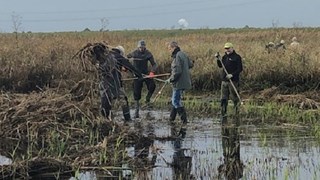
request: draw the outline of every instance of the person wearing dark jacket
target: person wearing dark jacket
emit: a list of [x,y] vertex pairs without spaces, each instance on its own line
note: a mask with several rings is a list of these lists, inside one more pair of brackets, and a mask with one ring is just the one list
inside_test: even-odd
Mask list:
[[191,81],[191,75],[189,69],[193,67],[193,63],[189,58],[185,52],[181,51],[180,47],[179,47],[177,42],[173,41],[168,46],[169,51],[173,54],[171,54],[172,59],[171,68],[171,73],[170,77],[166,81],[166,83],[172,83],[173,88],[172,91],[172,108],[170,114],[170,119],[169,119],[171,122],[175,120],[177,113],[179,114],[180,118],[185,125],[187,122],[187,116],[186,111],[182,103],[182,99],[181,98],[184,91],[192,88]]
[[[134,90],[134,98],[136,106],[135,109],[135,118],[139,118],[139,112],[140,104],[139,102],[141,98],[141,93],[143,85],[144,81],[145,82],[148,90],[145,101],[148,106],[150,107],[150,100],[155,90],[156,86],[155,82],[152,78],[154,75],[157,69],[157,65],[151,52],[146,48],[146,44],[144,40],[140,40],[138,43],[138,48],[132,52],[127,55],[128,58],[133,60],[133,65],[138,71],[144,75],[148,75],[149,78],[146,78],[142,80],[134,80],[133,86]],[[149,61],[151,65],[151,69],[149,71],[148,65]]]
[[98,68],[99,73],[100,77],[100,81],[99,88],[100,86],[101,108],[101,112],[104,117],[109,118],[112,106],[112,102],[116,99],[120,101],[122,108],[124,119],[127,121],[131,120],[130,111],[129,106],[128,99],[123,89],[121,75],[121,66],[129,70],[133,73],[138,77],[142,79],[142,74],[133,67],[128,60],[121,55],[121,50],[124,50],[122,46],[118,46],[117,48],[113,48],[106,56],[103,50],[96,50],[95,53],[99,61]]
[[134,67],[129,61],[128,59],[124,57],[124,48],[122,46],[118,46],[114,48],[113,48],[111,52],[113,54],[117,61],[116,67],[117,67],[118,72],[121,85],[121,87],[123,87],[122,82],[122,77],[121,70],[126,69],[124,70],[128,70],[141,80],[143,77],[139,70]]
[[[235,112],[238,113],[239,99],[237,95],[237,92],[239,92],[239,87],[240,73],[241,73],[243,69],[241,55],[237,54],[233,47],[233,43],[227,42],[224,47],[225,51],[225,53],[220,61],[220,55],[216,53],[217,63],[218,67],[221,68],[221,77],[222,81],[221,86],[221,112],[222,116],[225,116],[227,112],[228,101],[229,99],[229,95],[234,104]],[[237,91],[236,93],[235,89],[232,86],[232,85],[230,81],[231,80],[235,87]]]

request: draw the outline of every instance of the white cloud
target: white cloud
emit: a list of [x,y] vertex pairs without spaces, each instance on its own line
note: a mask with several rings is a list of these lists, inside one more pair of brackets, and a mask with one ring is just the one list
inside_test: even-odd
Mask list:
[[178,25],[179,23],[180,28],[186,28],[190,25],[189,24],[186,19],[182,18],[178,20]]

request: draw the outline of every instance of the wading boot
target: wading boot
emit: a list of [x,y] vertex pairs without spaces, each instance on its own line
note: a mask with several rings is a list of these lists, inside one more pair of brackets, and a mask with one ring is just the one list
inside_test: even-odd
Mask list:
[[151,104],[150,99],[148,99],[145,101],[146,107],[149,111],[150,110],[152,109],[152,102]]
[[234,101],[234,110],[235,116],[238,116],[239,114],[239,102],[238,101]]
[[171,122],[175,121],[177,113],[177,109],[173,106],[172,105],[171,110],[169,118],[170,123]]
[[228,101],[226,99],[222,99],[221,102],[221,116],[223,117],[227,116],[227,111]]
[[123,106],[122,107],[123,114],[125,121],[131,121],[132,120],[130,114],[130,109],[128,105],[125,105]]
[[177,108],[177,111],[180,117],[180,119],[181,119],[183,124],[187,124],[188,123],[187,120],[187,115],[184,107],[181,107]]
[[139,101],[136,101],[135,104],[135,113],[134,118],[139,118],[139,110],[140,106]]
[[147,108],[152,108],[150,107],[151,105],[151,101],[152,93],[148,92],[148,93],[145,100],[146,100],[145,103],[146,101]]
[[110,114],[111,114],[109,110],[103,109],[101,111],[102,116],[106,118],[107,120],[111,120]]

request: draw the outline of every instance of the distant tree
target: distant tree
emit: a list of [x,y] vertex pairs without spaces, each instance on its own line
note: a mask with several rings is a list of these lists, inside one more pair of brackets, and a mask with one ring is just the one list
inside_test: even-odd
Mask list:
[[272,22],[272,26],[273,28],[277,28],[279,25],[279,20],[277,20],[273,19]]
[[102,32],[106,30],[107,30],[107,26],[109,25],[109,20],[106,18],[104,17],[100,19],[101,24],[101,28],[100,31]]
[[294,28],[297,28],[302,27],[302,22],[294,22],[293,25]]
[[13,12],[12,17],[13,27],[16,41],[17,45],[18,48],[18,32],[22,30],[22,24],[21,20],[22,18],[21,16],[16,14]]
[[209,26],[205,26],[200,29],[210,29]]

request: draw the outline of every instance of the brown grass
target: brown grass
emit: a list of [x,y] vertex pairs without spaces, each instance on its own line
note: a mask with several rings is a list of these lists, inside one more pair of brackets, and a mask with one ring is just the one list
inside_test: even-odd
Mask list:
[[[27,92],[38,90],[47,86],[53,87],[68,88],[84,78],[93,77],[91,73],[84,73],[79,60],[71,58],[79,49],[89,42],[97,42],[106,41],[115,46],[120,44],[126,49],[126,53],[135,49],[138,40],[142,39],[146,40],[148,49],[152,52],[160,66],[158,74],[168,72],[170,68],[170,55],[166,48],[165,44],[172,40],[178,41],[182,49],[187,52],[196,63],[192,73],[195,90],[200,89],[209,90],[218,89],[220,81],[214,55],[218,51],[223,52],[223,44],[228,41],[233,43],[237,52],[243,57],[244,71],[242,75],[243,83],[242,87],[246,90],[257,90],[277,86],[292,92],[314,90],[319,88],[320,74],[319,47],[315,40],[320,36],[319,29],[315,28],[283,29],[278,29],[244,29],[198,30],[174,30],[140,31],[98,32],[85,32],[36,34],[30,33],[18,34],[18,43],[16,43],[14,34],[0,34],[0,40],[3,44],[0,49],[0,61],[1,65],[0,84],[1,89]],[[283,54],[277,52],[270,54],[265,52],[264,45],[270,41],[279,42],[282,38],[288,45],[293,36],[297,37],[301,44],[301,49],[293,51],[289,49]]]
[[[228,41],[233,43],[237,52],[243,57],[244,69],[242,76],[242,90],[248,94],[257,92],[261,94],[260,98],[266,98],[280,103],[285,102],[302,109],[319,109],[319,97],[315,92],[319,91],[320,73],[319,48],[317,40],[320,35],[319,28],[298,29],[256,29],[184,30],[134,31],[106,32],[86,32],[37,34],[29,33],[18,34],[18,42],[13,34],[0,34],[0,41],[2,45],[0,49],[0,88],[3,92],[0,96],[0,137],[4,143],[0,144],[0,153],[15,160],[14,165],[8,166],[2,170],[2,174],[9,178],[14,167],[16,172],[23,174],[28,163],[37,170],[38,165],[46,166],[46,163],[53,163],[66,168],[67,172],[70,168],[102,165],[100,155],[107,149],[113,150],[119,137],[129,140],[139,139],[139,132],[130,132],[125,128],[98,118],[99,108],[97,93],[97,73],[83,71],[80,59],[71,59],[77,51],[88,43],[105,41],[114,46],[121,45],[126,49],[126,53],[135,49],[138,40],[143,39],[147,41],[147,47],[153,54],[159,65],[159,73],[170,72],[170,55],[166,48],[166,43],[174,40],[178,42],[183,50],[187,52],[195,63],[192,73],[194,90],[218,90],[220,81],[214,54],[218,51],[223,52],[223,44]],[[279,52],[268,54],[264,48],[266,43],[270,41],[279,42],[282,38],[288,43],[293,36],[299,37],[301,48],[295,51],[288,49],[284,54]],[[108,151],[104,164],[116,164],[113,152]],[[59,145],[63,141],[69,144],[61,153],[59,149],[52,149],[52,143]],[[89,143],[90,132],[97,133],[93,142]],[[304,91],[304,95],[286,95],[290,93],[298,93]],[[15,151],[21,151],[22,156],[13,155]],[[49,162],[48,157],[58,157]],[[21,92],[25,94],[11,94],[11,92]],[[67,162],[63,165],[59,162]],[[121,157],[117,161],[122,161]]]

